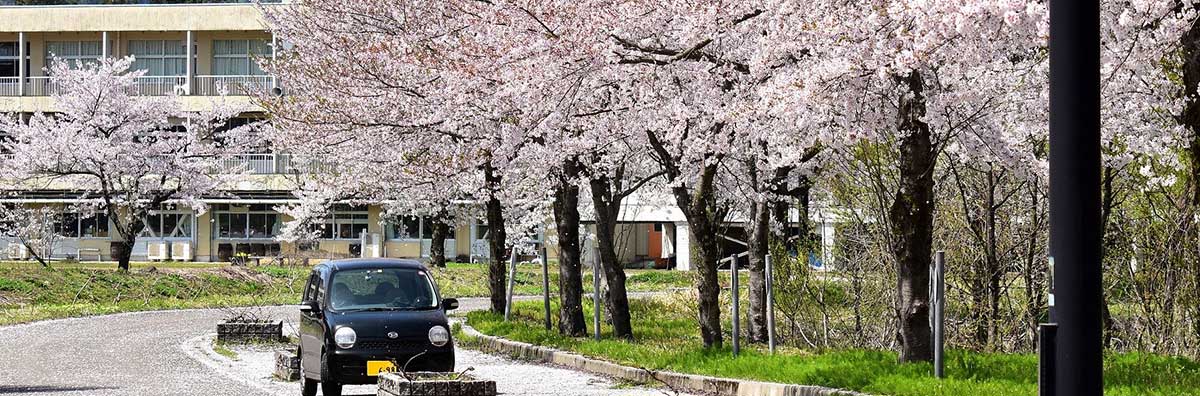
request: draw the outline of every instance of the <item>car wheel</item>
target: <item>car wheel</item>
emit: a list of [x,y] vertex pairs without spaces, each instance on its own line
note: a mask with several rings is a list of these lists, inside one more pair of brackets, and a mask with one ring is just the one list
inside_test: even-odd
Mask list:
[[319,382],[305,377],[306,378],[302,378],[303,385],[302,392],[302,396],[316,396]]
[[320,383],[323,396],[341,396],[342,390],[342,385],[337,382],[336,378],[334,378],[333,371],[330,362],[330,357],[328,353],[322,354],[320,374],[321,372],[321,379]]

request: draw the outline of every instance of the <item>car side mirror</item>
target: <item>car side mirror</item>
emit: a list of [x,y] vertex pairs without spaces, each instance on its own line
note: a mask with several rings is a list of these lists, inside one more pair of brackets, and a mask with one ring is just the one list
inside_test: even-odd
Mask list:
[[321,311],[319,305],[316,301],[305,301],[298,305],[299,310],[303,313],[309,313]]
[[443,309],[447,311],[454,310],[459,307],[459,301],[454,298],[448,298],[443,300],[442,305]]

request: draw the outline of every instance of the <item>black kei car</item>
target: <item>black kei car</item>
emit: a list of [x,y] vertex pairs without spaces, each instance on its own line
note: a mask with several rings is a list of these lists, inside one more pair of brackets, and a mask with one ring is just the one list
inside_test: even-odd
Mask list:
[[409,371],[454,371],[454,349],[445,312],[459,307],[456,299],[441,299],[434,279],[424,265],[414,260],[386,259],[350,259],[325,262],[314,267],[305,289],[301,306],[299,352],[303,382],[303,395],[314,396],[319,386],[325,396],[339,396],[343,385],[376,383],[379,373],[405,369]]

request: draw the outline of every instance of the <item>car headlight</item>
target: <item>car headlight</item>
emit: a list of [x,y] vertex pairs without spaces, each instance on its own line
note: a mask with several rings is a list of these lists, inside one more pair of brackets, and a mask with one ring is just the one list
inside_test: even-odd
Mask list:
[[450,339],[450,335],[448,331],[444,326],[436,325],[429,329],[428,336],[429,340],[432,345],[439,347],[446,345]]
[[356,332],[351,327],[340,327],[335,331],[334,340],[337,346],[341,348],[346,349],[353,347],[356,342],[357,338]]

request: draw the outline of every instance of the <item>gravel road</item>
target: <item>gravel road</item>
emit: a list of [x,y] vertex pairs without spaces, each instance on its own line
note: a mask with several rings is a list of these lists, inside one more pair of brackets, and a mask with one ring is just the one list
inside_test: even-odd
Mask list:
[[[252,364],[233,362],[202,351],[224,313],[213,309],[133,313],[47,321],[0,328],[0,394],[50,395],[298,395],[300,387],[295,383],[278,383],[264,377]],[[459,349],[457,367],[475,366],[478,376],[498,381],[498,389],[504,394],[523,395],[664,395],[658,390],[615,386],[611,380],[578,372],[505,359]],[[292,307],[263,308],[269,316],[294,322],[296,314]],[[462,299],[462,310],[486,308],[485,299]],[[349,394],[373,395],[374,387],[354,387]],[[248,362],[258,361],[248,357],[238,359]]]

